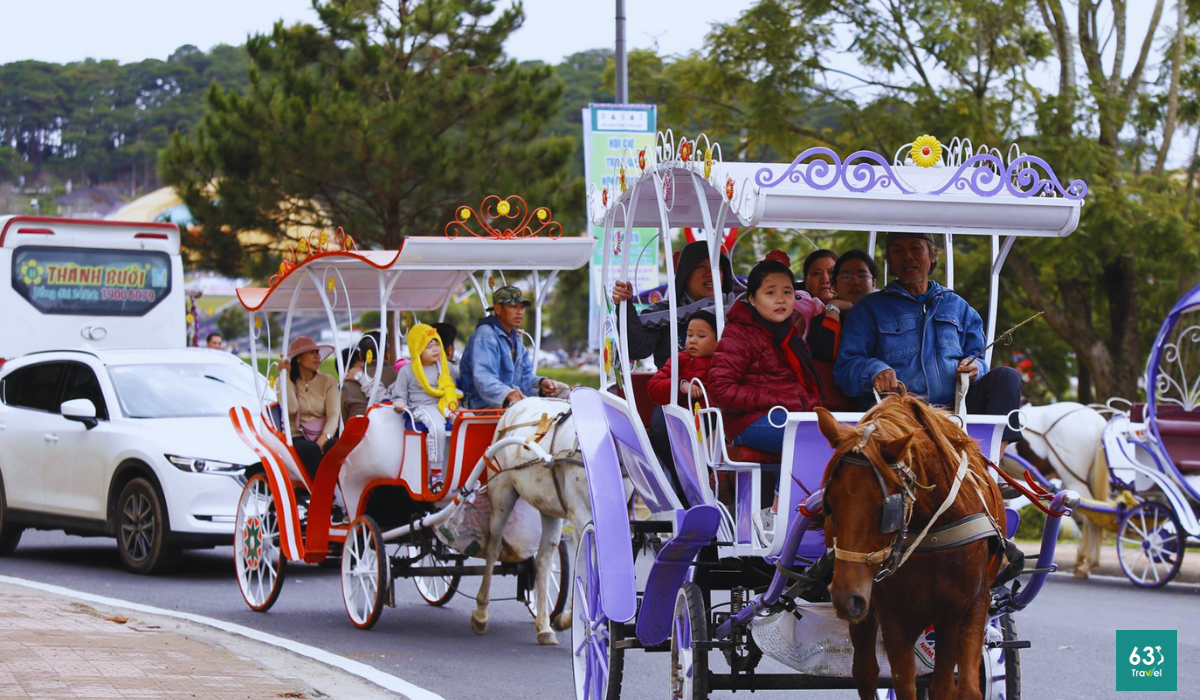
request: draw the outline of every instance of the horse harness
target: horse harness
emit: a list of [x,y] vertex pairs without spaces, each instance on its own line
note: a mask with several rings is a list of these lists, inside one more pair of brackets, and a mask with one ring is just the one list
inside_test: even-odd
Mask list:
[[[567,462],[583,466],[583,462],[574,457],[580,453],[578,438],[576,435],[571,449],[558,453],[549,454],[553,459],[550,463],[546,463],[539,457],[503,470],[493,460],[488,460],[489,469],[494,472],[519,470],[538,464],[542,464],[549,469],[558,499],[564,512],[568,511],[558,471],[550,467],[557,462]],[[549,435],[550,439],[548,444],[552,447],[557,434],[557,430],[572,414],[572,410],[568,409],[552,417],[544,412],[539,420],[509,425],[498,431],[496,438],[499,439],[517,429],[536,426],[536,431],[525,440],[526,444],[540,443]]]
[[[896,572],[913,553],[937,551],[955,548],[979,540],[995,536],[1004,543],[1005,537],[994,517],[989,513],[981,490],[980,494],[986,512],[973,514],[948,525],[932,530],[932,526],[954,502],[969,468],[969,457],[963,452],[955,478],[947,497],[920,533],[915,535],[907,532],[916,498],[916,488],[928,489],[932,488],[918,483],[914,472],[902,461],[887,464],[900,478],[901,490],[893,494],[877,465],[865,456],[859,457],[877,426],[869,423],[858,444],[840,458],[834,470],[843,462],[871,468],[884,495],[884,502],[880,528],[881,534],[894,534],[888,547],[872,552],[862,553],[838,548],[836,536],[833,545],[835,558],[853,563],[883,566],[873,579],[878,582]],[[829,516],[834,514],[827,501],[822,503],[823,513]]]

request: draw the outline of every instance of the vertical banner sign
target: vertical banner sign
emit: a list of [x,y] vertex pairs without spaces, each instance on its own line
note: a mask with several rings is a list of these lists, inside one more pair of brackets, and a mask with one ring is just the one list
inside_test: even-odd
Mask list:
[[[610,201],[621,193],[617,174],[622,158],[630,178],[637,173],[637,153],[644,146],[649,154],[654,151],[656,128],[656,105],[634,105],[592,104],[582,110],[584,135],[585,183],[595,184],[598,190],[608,187]],[[618,254],[613,257],[614,269],[619,269],[624,256],[630,255],[630,274],[637,294],[659,286],[659,266],[661,242],[654,237],[657,229],[634,229],[628,241],[622,239]],[[604,226],[591,226],[591,233],[601,244],[596,246],[590,268],[588,346],[591,350],[601,346],[606,301],[602,281]]]

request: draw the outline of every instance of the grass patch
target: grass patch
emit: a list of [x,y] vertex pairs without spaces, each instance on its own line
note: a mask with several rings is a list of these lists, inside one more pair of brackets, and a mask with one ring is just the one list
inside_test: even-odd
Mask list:
[[577,386],[585,386],[593,388],[599,388],[599,374],[585,371],[570,367],[539,367],[538,372],[539,376],[547,377],[566,384],[572,387]]

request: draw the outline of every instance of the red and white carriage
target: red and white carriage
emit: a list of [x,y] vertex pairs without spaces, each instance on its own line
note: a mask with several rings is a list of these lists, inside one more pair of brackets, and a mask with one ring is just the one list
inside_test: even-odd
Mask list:
[[[256,611],[268,611],[280,594],[288,561],[318,564],[341,552],[342,589],[348,615],[357,628],[374,626],[384,605],[394,605],[394,577],[413,577],[421,597],[431,605],[443,605],[452,598],[462,575],[482,575],[484,567],[467,565],[468,556],[451,548],[433,531],[487,484],[487,458],[520,438],[511,437],[492,442],[502,410],[459,410],[454,420],[442,461],[430,464],[425,434],[412,429],[413,422],[382,399],[386,386],[374,381],[366,415],[344,419],[336,444],[325,453],[315,479],[307,474],[278,416],[288,416],[285,391],[278,407],[264,405],[259,416],[244,408],[231,408],[230,416],[241,437],[260,457],[263,470],[248,475],[237,511],[235,554],[238,582],[246,604]],[[406,237],[399,250],[358,250],[348,235],[319,233],[297,245],[265,288],[242,288],[236,292],[249,317],[252,362],[257,364],[259,340],[270,350],[288,347],[294,320],[302,311],[323,314],[334,335],[339,386],[345,378],[338,328],[354,328],[358,314],[367,309],[380,311],[378,358],[400,337],[400,311],[443,318],[457,290],[465,289],[488,307],[485,285],[495,276],[506,284],[505,273],[531,276],[534,293],[534,358],[540,345],[541,307],[558,271],[579,268],[591,258],[593,238],[561,238],[561,226],[544,207],[529,209],[519,197],[490,197],[477,208],[459,207],[442,237]],[[533,561],[497,564],[495,573],[519,576],[519,595],[533,611]],[[550,577],[555,615],[566,604],[567,551],[560,543],[557,573]],[[273,345],[265,315],[285,313],[282,337]],[[349,522],[334,521],[335,493],[340,495]],[[526,448],[549,461],[536,443]]]

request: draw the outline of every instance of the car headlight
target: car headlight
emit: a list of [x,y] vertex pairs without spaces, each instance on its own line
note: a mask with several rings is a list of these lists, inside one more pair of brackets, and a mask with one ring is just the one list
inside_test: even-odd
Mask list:
[[223,474],[235,476],[244,472],[246,466],[227,462],[179,456],[167,454],[166,459],[179,469],[186,472]]

